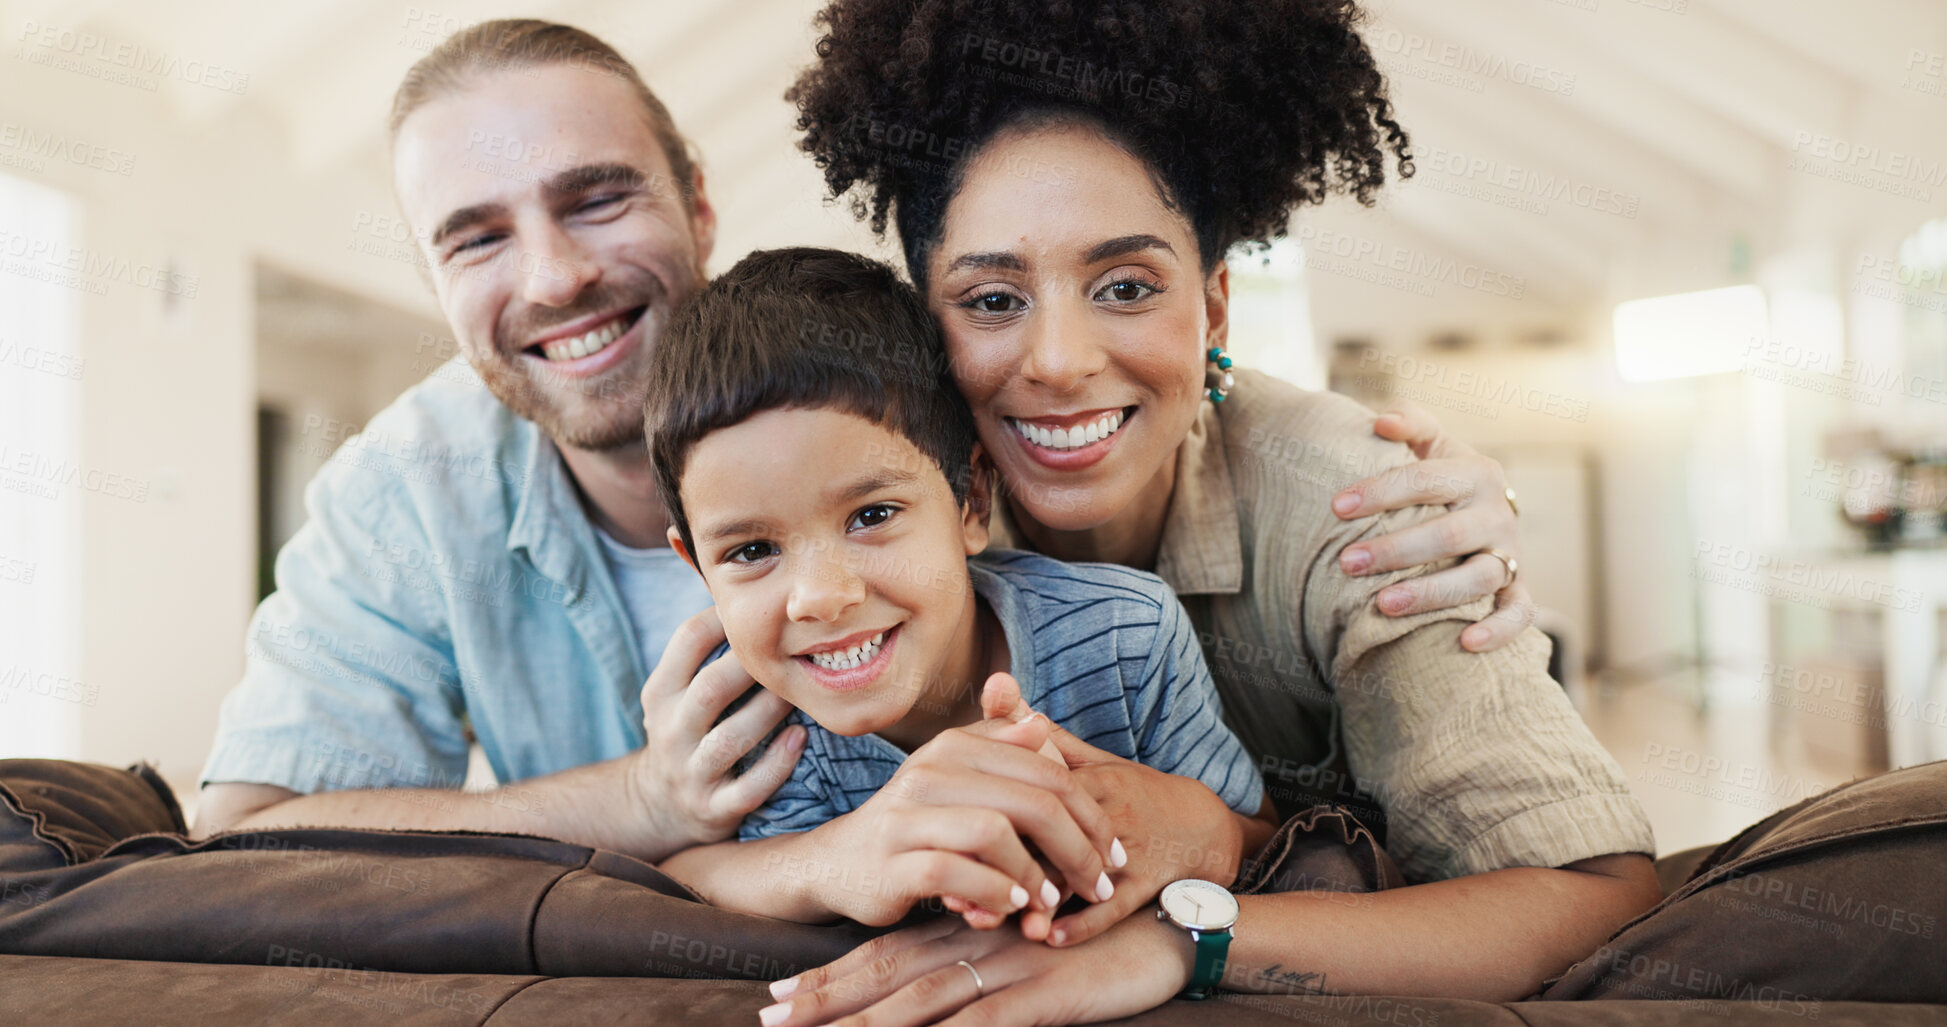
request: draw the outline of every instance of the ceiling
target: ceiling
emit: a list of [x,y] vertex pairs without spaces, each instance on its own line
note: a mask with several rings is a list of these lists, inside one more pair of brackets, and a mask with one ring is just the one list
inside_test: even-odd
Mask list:
[[[1578,332],[1590,314],[1623,297],[1738,280],[1767,255],[1806,244],[1845,247],[1947,211],[1947,184],[1932,184],[1947,150],[1947,3],[1916,0],[1394,0],[1372,5],[1367,38],[1389,76],[1400,117],[1414,136],[1420,174],[1388,192],[1376,212],[1339,200],[1298,223],[1314,267],[1314,312],[1324,335],[1456,331],[1514,337]],[[791,241],[861,246],[870,241],[842,212],[821,205],[818,175],[795,150],[783,90],[811,53],[810,0],[529,0],[523,4],[432,0],[433,7],[371,0],[207,0],[191,8],[133,0],[12,1],[6,22],[54,21],[249,75],[242,93],[165,82],[168,109],[192,131],[220,132],[227,123],[277,125],[288,162],[302,175],[386,176],[382,115],[402,71],[447,32],[482,19],[513,15],[550,17],[592,29],[635,61],[701,151],[725,224],[719,256]],[[1892,155],[1902,155],[1906,189],[1855,180]],[[1863,165],[1830,159],[1836,144],[1879,154]]]

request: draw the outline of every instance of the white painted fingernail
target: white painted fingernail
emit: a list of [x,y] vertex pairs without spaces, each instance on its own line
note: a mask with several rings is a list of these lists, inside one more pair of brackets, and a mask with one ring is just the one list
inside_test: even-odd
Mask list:
[[774,999],[782,1000],[797,990],[800,979],[797,975],[793,977],[773,982],[769,986],[770,993]]
[[1112,897],[1114,890],[1113,885],[1105,872],[1099,876],[1096,893],[1098,901],[1106,901]]
[[760,1012],[760,1022],[763,1027],[774,1027],[789,1017],[792,1008],[791,1003],[787,1002],[763,1008]]
[[1018,909],[1026,905],[1029,899],[1028,891],[1016,883],[1010,890],[1010,900],[1012,909]]
[[1112,841],[1110,856],[1112,868],[1121,868],[1127,864],[1127,855],[1121,841],[1117,838]]
[[1051,910],[1057,907],[1060,901],[1060,894],[1058,889],[1053,885],[1051,880],[1044,879],[1041,888],[1041,895],[1044,905]]

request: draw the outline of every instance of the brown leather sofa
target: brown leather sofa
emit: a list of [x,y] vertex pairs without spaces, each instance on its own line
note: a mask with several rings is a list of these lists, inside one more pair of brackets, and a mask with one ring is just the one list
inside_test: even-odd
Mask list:
[[[711,907],[654,867],[611,853],[528,836],[307,829],[233,833],[191,843],[172,794],[151,771],[39,760],[0,760],[0,1024],[65,1023],[209,1024],[237,1022],[487,1024],[631,1023],[752,1024],[769,997],[762,983],[832,959],[874,932],[861,927],[794,925]],[[1947,1024],[1947,857],[1947,762],[1862,780],[1774,815],[1714,851],[1682,853],[1659,862],[1670,897],[1529,1001],[1501,1004],[1399,997],[1225,997],[1210,1003],[1174,1002],[1129,1021],[1142,1024],[1470,1025],[1641,1022]],[[1391,885],[1389,863],[1352,819],[1330,810],[1294,817],[1239,882],[1242,890],[1276,890],[1294,880],[1352,891]]]

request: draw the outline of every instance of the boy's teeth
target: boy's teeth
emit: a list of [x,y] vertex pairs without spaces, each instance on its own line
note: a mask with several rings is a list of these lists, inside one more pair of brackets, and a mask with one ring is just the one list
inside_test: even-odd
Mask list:
[[826,652],[809,654],[808,658],[820,668],[830,670],[848,670],[869,662],[874,658],[882,645],[886,632],[881,632],[865,643],[845,649]]
[[1106,414],[1091,422],[1070,428],[1046,428],[1024,421],[1009,419],[1014,428],[1027,440],[1041,447],[1060,450],[1075,449],[1107,438],[1118,430],[1123,420],[1123,413],[1119,410]]
[[562,361],[575,359],[598,352],[623,334],[623,319],[618,317],[597,328],[579,336],[542,343],[543,354],[549,361]]

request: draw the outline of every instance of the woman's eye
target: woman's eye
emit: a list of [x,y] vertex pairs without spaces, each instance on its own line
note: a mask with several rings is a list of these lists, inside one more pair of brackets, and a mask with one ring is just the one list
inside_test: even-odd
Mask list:
[[728,559],[734,562],[755,562],[769,557],[775,554],[777,548],[769,542],[751,542],[740,546],[730,552]]
[[884,504],[877,504],[863,509],[856,514],[852,522],[855,527],[869,528],[885,523],[894,514],[894,508]]
[[1133,302],[1144,298],[1157,290],[1154,286],[1135,280],[1122,280],[1109,284],[1103,291],[1113,299],[1122,302]]
[[1015,309],[1015,296],[1002,292],[991,292],[976,297],[968,304],[975,310],[985,313],[1004,313]]

